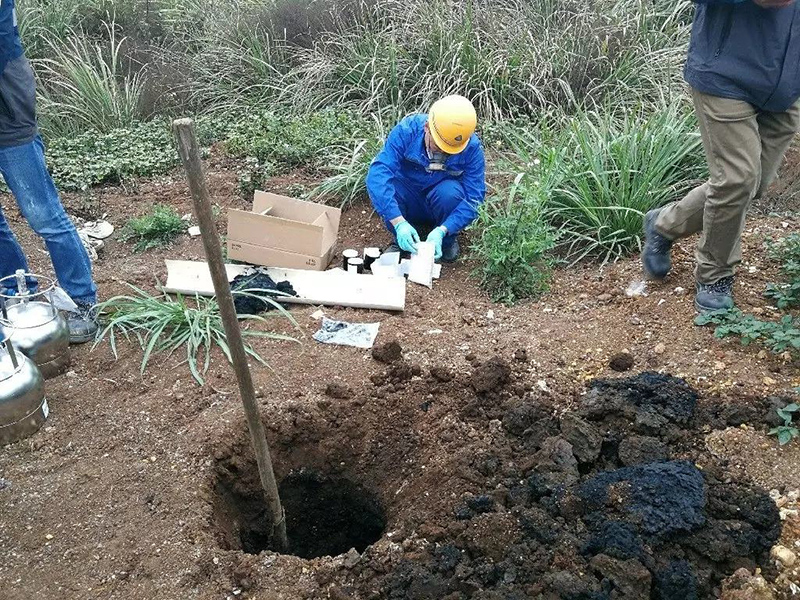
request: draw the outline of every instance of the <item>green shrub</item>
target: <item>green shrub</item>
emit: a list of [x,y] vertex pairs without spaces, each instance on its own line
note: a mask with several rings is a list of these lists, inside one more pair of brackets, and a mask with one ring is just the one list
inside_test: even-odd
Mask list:
[[146,177],[167,173],[178,164],[178,158],[168,126],[162,122],[149,122],[114,130],[105,134],[89,131],[74,136],[57,138],[48,142],[47,155],[48,164],[56,181],[63,190],[80,190],[104,183],[119,183],[134,177]]
[[308,115],[293,116],[281,115],[271,112],[263,112],[242,121],[234,127],[226,144],[226,148],[232,155],[240,157],[254,157],[261,163],[274,165],[277,172],[283,171],[302,166],[314,165],[323,166],[327,164],[327,149],[332,146],[362,136],[368,127],[367,121],[350,113],[338,111],[328,110]]
[[543,217],[543,206],[548,186],[552,182],[531,180],[528,175],[519,175],[505,195],[488,199],[480,208],[476,229],[478,236],[471,249],[481,264],[475,273],[483,287],[494,301],[510,305],[525,299],[535,298],[548,290],[553,262],[550,253],[555,243],[556,233]]
[[563,130],[551,133],[546,130],[535,131],[516,141],[515,146],[520,156],[534,156],[550,148],[559,148],[555,161],[546,167],[558,171],[557,181],[549,191],[543,214],[560,232],[559,247],[569,260],[577,261],[589,256],[598,257],[604,262],[623,256],[642,247],[642,216],[650,209],[679,198],[695,185],[705,174],[705,163],[693,116],[671,107],[650,115],[630,114],[618,119],[609,113],[588,113],[571,120]]
[[170,207],[162,205],[155,205],[151,214],[130,219],[124,227],[121,239],[125,241],[135,241],[134,250],[139,252],[155,248],[160,248],[172,244],[177,237],[185,232],[188,224]]
[[780,263],[782,273],[787,279],[787,283],[769,284],[765,292],[766,296],[776,301],[778,308],[786,309],[800,306],[800,234],[794,233],[776,242],[772,241],[767,242],[768,255],[771,259]]

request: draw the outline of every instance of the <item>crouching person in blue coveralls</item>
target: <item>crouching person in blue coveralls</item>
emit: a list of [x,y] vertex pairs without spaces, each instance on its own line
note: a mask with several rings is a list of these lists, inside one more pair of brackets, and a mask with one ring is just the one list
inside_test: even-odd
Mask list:
[[420,231],[435,248],[435,259],[444,262],[454,262],[459,254],[458,234],[475,220],[486,193],[484,152],[475,131],[477,120],[475,109],[469,99],[453,94],[434,103],[427,115],[417,114],[406,117],[391,131],[382,150],[373,161],[366,180],[368,192],[375,209],[382,218],[395,240],[385,252],[401,251],[416,253],[416,245],[420,240]]

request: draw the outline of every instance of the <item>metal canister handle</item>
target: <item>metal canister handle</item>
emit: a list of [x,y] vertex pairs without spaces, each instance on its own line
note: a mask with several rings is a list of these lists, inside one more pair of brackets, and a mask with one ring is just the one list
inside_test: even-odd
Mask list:
[[[52,296],[57,286],[57,282],[55,279],[42,275],[22,271],[18,270],[15,274],[0,278],[0,311],[4,320],[8,320],[7,309],[7,302],[13,299],[27,302],[34,298],[41,297],[51,307],[54,317],[58,312],[53,302]],[[39,282],[37,292],[32,292],[28,291],[22,295],[15,295],[7,294],[3,292],[5,282],[11,280],[15,280],[19,288],[21,279],[26,288],[26,279],[33,277]]]
[[13,366],[16,371],[19,367],[20,363],[13,345],[10,341],[14,331],[13,325],[8,321],[4,319],[0,319],[0,331],[4,331],[4,335],[0,336],[0,346],[4,347],[10,358]]

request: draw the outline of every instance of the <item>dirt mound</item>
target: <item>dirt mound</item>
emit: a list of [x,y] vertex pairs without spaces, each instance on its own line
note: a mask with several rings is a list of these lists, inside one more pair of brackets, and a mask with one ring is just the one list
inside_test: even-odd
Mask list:
[[[710,598],[720,581],[740,566],[765,565],[767,552],[778,536],[780,524],[777,512],[766,493],[743,485],[722,483],[685,460],[667,460],[685,450],[674,442],[699,434],[691,432],[698,396],[683,380],[655,373],[643,373],[627,380],[594,381],[576,413],[565,414],[555,425],[545,406],[526,400],[508,409],[501,420],[508,446],[506,462],[488,456],[476,469],[485,479],[484,491],[469,495],[454,507],[451,517],[459,524],[447,527],[448,535],[431,549],[426,560],[416,560],[389,574],[383,584],[382,598],[520,598],[575,599],[650,598],[669,600]],[[467,382],[477,396],[498,388],[498,381],[513,385],[511,373],[489,360],[477,381],[501,374],[490,385],[474,385],[475,374]]]
[[474,390],[478,393],[485,393],[498,390],[511,380],[511,368],[502,358],[495,357],[477,367],[471,377],[471,384]]
[[[769,569],[768,552],[781,533],[777,509],[765,492],[730,480],[723,465],[704,452],[696,394],[682,379],[646,372],[631,378],[592,382],[572,412],[556,416],[548,395],[525,382],[525,363],[498,359],[473,364],[471,371],[435,366],[424,369],[399,358],[373,376],[369,404],[356,392],[336,403],[327,403],[325,412],[297,413],[284,425],[270,427],[277,437],[276,464],[292,463],[295,474],[305,460],[314,474],[297,494],[286,488],[287,524],[309,521],[294,550],[302,556],[343,553],[342,569],[325,577],[317,598],[337,597],[415,600],[519,600],[711,599],[722,580],[740,567]],[[216,520],[223,547],[244,549],[247,530],[258,531],[259,497],[252,487],[258,476],[230,470],[238,461],[229,455],[220,460]],[[434,443],[423,444],[415,433],[425,427]],[[409,396],[419,401],[401,404],[397,398]]]

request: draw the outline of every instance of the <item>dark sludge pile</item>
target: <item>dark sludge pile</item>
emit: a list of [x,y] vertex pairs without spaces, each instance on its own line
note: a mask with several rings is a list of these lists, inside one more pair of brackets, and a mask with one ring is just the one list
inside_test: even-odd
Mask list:
[[244,315],[253,315],[271,310],[276,307],[272,302],[279,302],[282,296],[297,296],[296,292],[289,281],[275,282],[267,273],[260,269],[255,269],[254,272],[237,276],[231,283],[231,289],[234,294],[234,304],[237,314]]
[[[540,406],[522,401],[501,419],[512,449],[512,460],[489,455],[476,456],[476,470],[484,479],[484,488],[455,504],[445,537],[434,542],[422,559],[404,561],[382,580],[380,598],[411,600],[525,600],[601,600],[624,599],[684,600],[717,598],[721,581],[740,568],[767,568],[769,550],[779,537],[781,526],[777,509],[765,491],[729,480],[722,467],[710,465],[701,469],[695,464],[704,435],[699,431],[698,396],[683,380],[647,371],[631,379],[595,380],[575,411],[549,421]],[[493,386],[508,382],[508,368],[497,370]],[[474,391],[490,388],[481,384],[489,374],[484,372]]]

